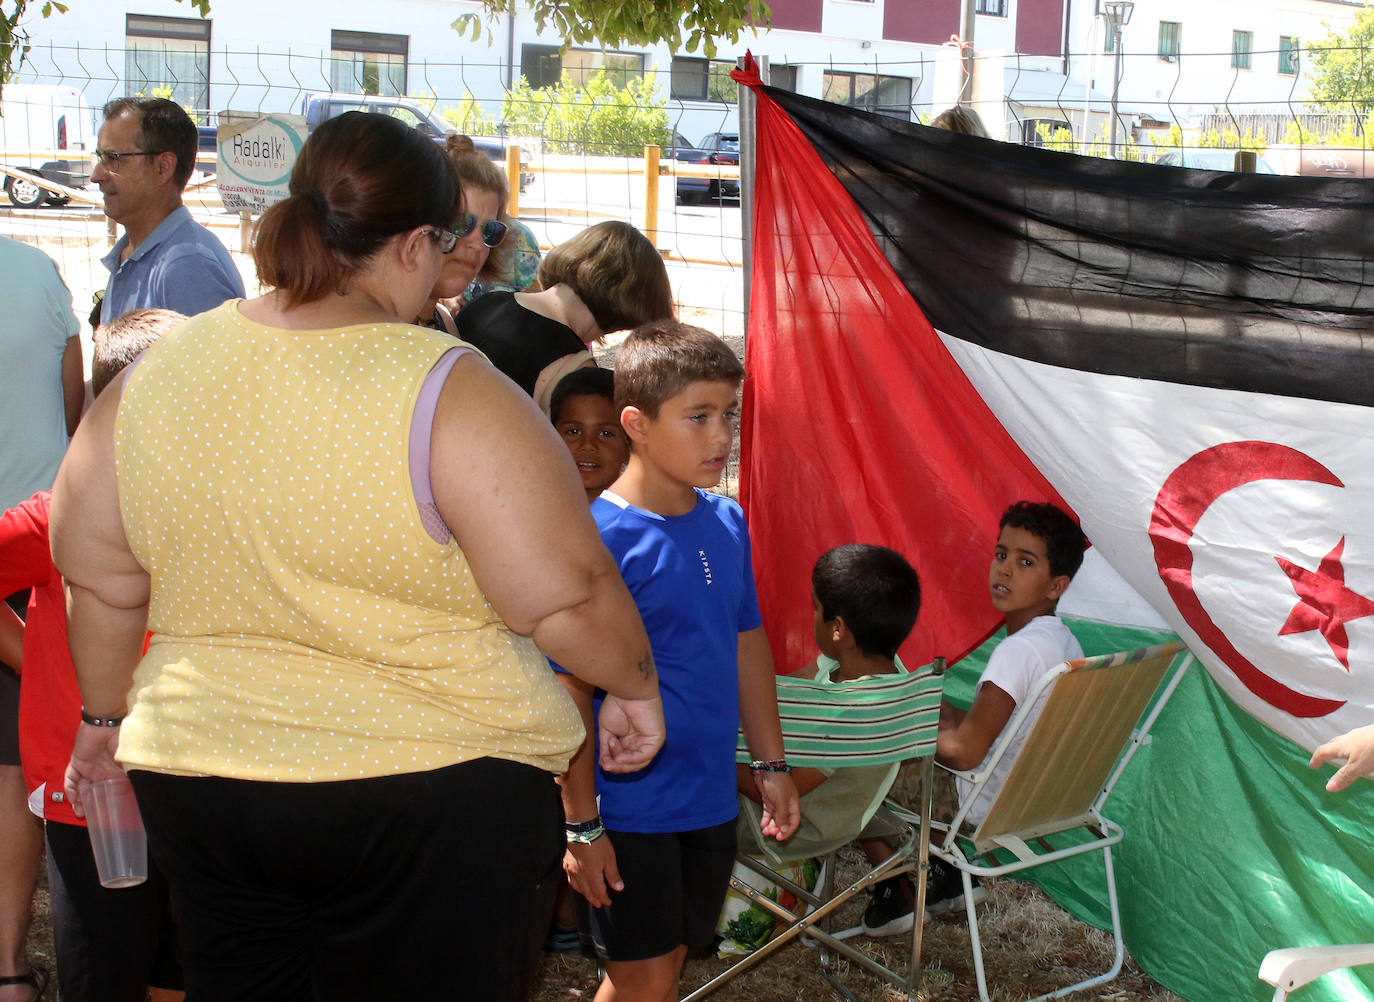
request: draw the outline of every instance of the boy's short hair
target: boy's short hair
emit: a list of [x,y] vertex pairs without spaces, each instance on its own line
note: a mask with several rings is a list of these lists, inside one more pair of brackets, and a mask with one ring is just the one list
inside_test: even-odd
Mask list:
[[602,397],[614,406],[614,374],[611,370],[595,367],[577,368],[562,378],[555,387],[550,398],[550,418],[555,425],[559,422],[562,405],[567,398],[573,396],[593,396]]
[[1087,540],[1077,522],[1058,506],[1050,503],[1038,503],[1023,500],[1012,504],[1004,513],[999,523],[999,530],[1008,527],[1023,529],[1045,542],[1051,576],[1073,577],[1081,565],[1087,545]]
[[618,411],[632,405],[651,418],[656,417],[664,402],[696,381],[728,382],[737,386],[744,378],[743,365],[724,341],[704,329],[671,320],[647,323],[633,330],[618,351],[615,372],[615,404]]
[[893,658],[916,622],[920,605],[920,586],[917,572],[902,555],[886,547],[867,544],[848,544],[826,551],[816,561],[812,575],[812,586],[825,621],[841,617],[863,654]]
[[105,387],[146,348],[186,319],[182,313],[164,309],[136,309],[125,313],[108,324],[98,327],[93,334],[92,379],[92,395],[97,398]]

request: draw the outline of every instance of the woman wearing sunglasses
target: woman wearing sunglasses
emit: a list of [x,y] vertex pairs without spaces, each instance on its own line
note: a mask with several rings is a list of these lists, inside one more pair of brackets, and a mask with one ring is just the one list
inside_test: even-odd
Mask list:
[[540,649],[596,686],[624,713],[602,724],[602,759],[628,771],[648,763],[662,741],[662,714],[648,641],[632,600],[597,533],[567,449],[530,401],[466,345],[405,322],[420,311],[453,247],[461,192],[452,166],[429,139],[386,115],[351,112],[321,124],[304,144],[291,177],[290,196],[261,217],[253,251],[265,295],[198,315],[155,344],[88,411],[60,469],[51,512],[52,557],[71,587],[68,635],[84,706],[67,775],[67,797],[81,814],[91,783],[130,774],[152,852],[172,888],[188,996],[204,1002],[289,999],[523,1000],[535,966],[565,846],[556,780],[585,736],[579,717]]
[[444,301],[456,299],[478,278],[488,281],[503,279],[509,271],[512,247],[506,239],[508,227],[506,208],[508,189],[505,174],[484,154],[477,151],[470,137],[454,133],[445,140],[444,151],[457,173],[462,191],[462,205],[454,227],[443,236],[440,248],[445,251],[444,267],[416,323],[455,335],[457,331],[452,313]]
[[626,222],[608,221],[593,226],[551,250],[540,263],[538,277],[542,292],[491,292],[468,305],[457,316],[458,335],[484,352],[495,366],[522,387],[548,413],[552,389],[572,369],[595,364],[588,346],[607,334],[675,316],[672,293],[662,256],[644,234]]

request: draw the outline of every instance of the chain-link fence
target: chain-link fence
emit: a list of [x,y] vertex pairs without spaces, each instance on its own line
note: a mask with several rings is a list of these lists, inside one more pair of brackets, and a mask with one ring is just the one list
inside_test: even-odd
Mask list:
[[[165,95],[184,104],[201,125],[214,126],[220,111],[317,114],[322,99],[379,90],[386,110],[420,129],[457,130],[497,140],[496,152],[518,146],[521,165],[512,207],[547,248],[601,219],[624,219],[648,231],[664,253],[683,318],[729,336],[743,336],[744,253],[739,192],[737,90],[727,73],[708,63],[700,101],[680,100],[679,64],[657,73],[606,62],[586,67],[564,57],[558,72],[485,53],[482,59],[392,61],[383,65],[316,52],[207,50],[193,59],[182,51],[38,44],[6,88],[0,168],[28,170],[62,155],[82,164],[92,148],[102,103],[127,94]],[[1217,168],[1236,146],[1258,151],[1262,168],[1297,174],[1305,148],[1363,147],[1368,123],[1358,103],[1312,99],[1313,59],[1292,44],[1275,49],[1238,52],[1091,52],[1055,59],[981,53],[973,60],[972,102],[996,136],[1078,152]],[[965,88],[957,51],[934,50],[903,61],[769,60],[772,84],[907,120],[929,120]],[[59,262],[82,315],[107,276],[99,260],[114,239],[95,191],[60,205],[0,209],[0,234],[37,243]],[[257,284],[246,256],[246,222],[220,207],[209,160],[187,198],[193,212],[235,251],[251,291]],[[44,101],[70,101],[69,115],[49,114],[43,128],[16,129],[16,110],[24,89],[70,94]],[[19,178],[9,202],[31,201],[37,187]],[[1112,81],[1119,70],[1116,129],[1112,129]],[[1362,67],[1366,52],[1350,49],[1351,58]]]
[[[400,117],[417,128],[494,137],[494,155],[518,146],[522,181],[513,187],[511,208],[547,249],[599,220],[623,219],[647,231],[664,254],[683,319],[727,335],[742,336],[743,268],[735,107],[722,102],[714,112],[720,137],[714,150],[685,149],[674,143],[674,115],[652,77],[620,87],[600,73],[578,86],[543,89],[505,85],[497,62],[459,61],[451,64],[413,63],[406,67],[404,90],[369,107]],[[135,49],[35,46],[4,93],[5,116],[0,120],[0,166],[19,172],[66,160],[71,177],[53,177],[81,185],[105,101],[131,93],[177,99],[201,126],[215,126],[221,111],[269,113],[336,114],[367,86],[379,89],[368,67],[342,67],[331,57],[290,53],[213,51],[199,63],[170,55],[159,64]],[[108,276],[99,260],[113,243],[114,231],[100,211],[100,193],[42,189],[48,200],[32,208],[19,208],[39,183],[12,172],[9,204],[0,210],[0,234],[38,244],[58,262],[82,316]],[[214,186],[214,154],[207,154],[185,198],[195,217],[223,239],[242,269],[250,292],[257,287],[247,247],[246,220],[222,208]],[[321,108],[333,96],[343,100],[339,107]],[[390,89],[401,89],[395,76],[384,78]]]

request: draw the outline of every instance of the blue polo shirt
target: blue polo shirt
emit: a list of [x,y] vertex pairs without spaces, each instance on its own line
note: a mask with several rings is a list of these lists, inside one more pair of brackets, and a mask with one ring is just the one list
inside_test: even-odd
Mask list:
[[189,316],[215,308],[227,300],[246,296],[243,282],[226,248],[215,236],[193,219],[188,209],[182,205],[166,217],[122,264],[120,259],[129,240],[126,233],[101,261],[111,273],[106,289],[101,312],[101,323],[108,323],[130,310],[142,308],[161,308],[177,311]]

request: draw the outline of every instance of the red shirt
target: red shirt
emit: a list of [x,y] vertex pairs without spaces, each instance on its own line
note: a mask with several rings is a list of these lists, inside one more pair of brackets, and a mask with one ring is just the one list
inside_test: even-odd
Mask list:
[[64,595],[61,578],[52,562],[49,547],[49,517],[50,491],[43,491],[0,515],[0,594],[10,594],[28,587],[31,591],[25,624],[20,695],[20,753],[32,809],[46,818],[68,824],[85,825],[74,815],[63,793],[64,776],[80,721],[81,700],[67,642]]

